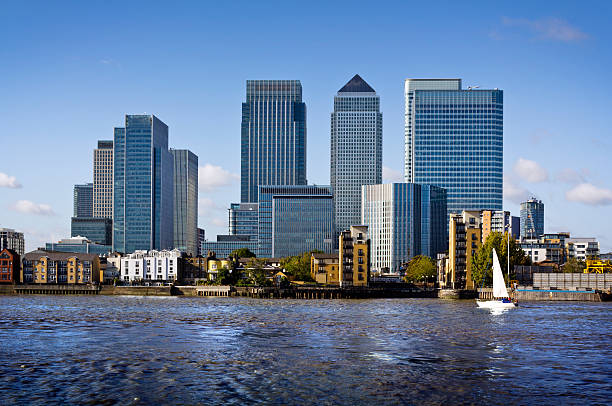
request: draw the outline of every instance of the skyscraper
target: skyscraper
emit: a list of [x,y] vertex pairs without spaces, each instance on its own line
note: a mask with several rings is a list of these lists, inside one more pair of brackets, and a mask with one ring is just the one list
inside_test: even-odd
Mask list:
[[306,107],[302,100],[302,88],[299,80],[247,80],[246,101],[242,105],[241,146],[241,203],[258,202],[258,186],[263,185],[306,185]]
[[530,198],[530,199],[520,204],[520,223],[521,237],[526,238],[537,238],[544,234],[544,206],[543,202],[534,198]]
[[232,203],[228,211],[229,215],[229,235],[235,235],[250,236],[254,241],[257,237],[258,231],[258,203]]
[[168,126],[153,115],[125,115],[125,128],[114,128],[114,139],[113,240],[113,250],[125,253],[130,253],[136,250],[165,249],[172,248],[174,238],[174,212],[173,208],[174,196],[174,164],[172,156],[168,149]]
[[463,210],[501,210],[503,189],[503,91],[496,89],[491,90],[477,89],[461,89],[461,79],[406,79],[405,87],[405,181],[442,187],[447,190],[448,206],[448,213],[457,213]]
[[113,213],[113,141],[99,140],[97,149],[94,149],[93,170],[93,217],[100,218],[105,218],[112,219]]
[[349,229],[351,225],[356,225],[360,223],[361,185],[382,184],[382,113],[380,113],[380,100],[374,89],[367,84],[359,75],[355,75],[348,83],[340,89],[334,99],[334,111],[331,115],[331,165],[330,169],[331,185],[334,195],[335,217],[336,228],[338,232]]
[[93,211],[93,183],[85,183],[87,184],[74,185],[73,200],[73,206],[74,217],[92,217]]
[[183,150],[171,149],[170,151],[174,158],[174,247],[182,251],[192,255],[197,255],[198,251],[198,234],[197,227],[198,205],[198,158],[195,154],[188,150]]

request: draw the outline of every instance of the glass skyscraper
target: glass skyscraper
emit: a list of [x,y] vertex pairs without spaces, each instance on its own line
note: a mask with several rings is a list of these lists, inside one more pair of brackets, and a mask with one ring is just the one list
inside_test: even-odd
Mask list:
[[520,204],[520,227],[521,237],[526,238],[538,238],[544,234],[544,206],[543,202],[534,198],[532,198]]
[[259,197],[259,240],[258,257],[282,257],[298,255],[311,250],[319,250],[325,252],[332,252],[334,245],[335,232],[333,210],[333,195],[329,186],[305,186],[260,186]]
[[174,164],[172,156],[168,149],[168,126],[153,115],[125,115],[125,128],[115,128],[114,135],[113,250],[129,254],[136,250],[169,249],[173,247],[174,237]]
[[93,213],[93,183],[88,183],[86,184],[74,185],[73,200],[73,217],[92,217]]
[[242,104],[241,147],[241,203],[256,203],[258,199],[258,186],[263,185],[306,185],[306,107],[302,100],[302,88],[299,80],[247,80],[246,102]]
[[374,89],[367,84],[359,75],[355,75],[345,86],[340,89],[334,99],[334,111],[331,115],[331,156],[330,177],[334,198],[336,229],[340,232],[360,223],[361,185],[382,184],[382,113],[380,113],[380,100]]
[[93,171],[93,217],[113,219],[113,141],[99,140],[97,149],[94,150]]
[[461,89],[461,79],[407,79],[405,83],[405,181],[442,187],[447,190],[448,211],[457,213],[463,210],[501,210],[503,193],[503,91],[496,89],[491,90],[477,89]]
[[198,158],[195,154],[188,150],[171,149],[170,151],[174,159],[174,247],[191,255],[197,255],[198,251],[198,233],[197,228],[198,206]]
[[258,203],[231,203],[229,211],[229,235],[245,235],[250,236],[254,241],[257,237],[258,231]]

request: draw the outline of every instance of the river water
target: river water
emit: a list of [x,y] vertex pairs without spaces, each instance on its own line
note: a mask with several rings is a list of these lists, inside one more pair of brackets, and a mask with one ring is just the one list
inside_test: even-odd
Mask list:
[[80,296],[0,296],[0,404],[347,404],[608,404],[612,390],[612,305],[608,303],[531,302],[499,315],[476,307],[473,301],[446,301],[431,299],[336,300],[269,300],[237,298],[183,298]]

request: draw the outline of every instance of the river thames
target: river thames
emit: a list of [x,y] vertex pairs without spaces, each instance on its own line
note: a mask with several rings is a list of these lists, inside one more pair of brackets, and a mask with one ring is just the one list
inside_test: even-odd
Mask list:
[[0,404],[242,404],[498,404],[608,404],[612,386],[612,305],[608,303],[568,302],[532,302],[498,315],[477,307],[473,301],[446,301],[431,299],[334,300],[269,300],[238,298],[116,297],[97,296],[1,296],[0,301]]

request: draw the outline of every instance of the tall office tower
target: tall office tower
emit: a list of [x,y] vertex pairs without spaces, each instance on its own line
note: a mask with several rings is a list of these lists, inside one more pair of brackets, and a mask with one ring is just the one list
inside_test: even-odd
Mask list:
[[520,204],[520,224],[521,236],[524,238],[537,238],[544,234],[544,206],[543,202],[534,198],[530,198],[530,199]]
[[113,213],[113,140],[99,140],[97,149],[94,149],[93,172],[93,217],[100,218],[105,218],[112,219]]
[[166,249],[172,248],[174,239],[174,165],[173,158],[168,149],[168,126],[153,115],[125,115],[125,128],[114,128],[114,178],[113,201],[113,250],[129,254],[135,250]]
[[299,80],[247,80],[246,102],[242,104],[241,149],[241,203],[258,202],[258,186],[263,185],[306,185],[306,107],[302,100],[302,88]]
[[310,185],[296,186],[282,186],[260,186],[259,195],[259,223],[258,227],[259,237],[258,257],[283,257],[297,255],[313,250],[318,250],[329,253],[334,247],[334,236],[335,232],[333,210],[333,195],[329,186],[316,186]]
[[503,96],[502,90],[461,89],[461,79],[406,79],[405,87],[405,181],[442,187],[447,190],[448,206],[448,213],[458,213],[464,210],[501,210],[503,190]]
[[73,200],[73,207],[74,217],[92,217],[93,211],[93,183],[85,183],[87,184],[74,185]]
[[197,228],[198,206],[198,158],[195,154],[188,150],[169,149],[174,158],[174,247],[193,256],[198,254],[198,233]]
[[257,238],[258,230],[258,203],[232,203],[228,211],[229,217],[229,235],[244,235],[251,236],[253,240]]
[[393,183],[389,184],[369,185],[362,186],[361,216],[361,224],[369,226],[369,234],[371,241],[371,262],[373,270],[383,273],[399,273],[403,263],[407,262],[416,255],[427,255],[433,257],[438,253],[446,250],[446,194],[444,189],[434,186],[409,183]]
[[0,251],[6,248],[14,251],[21,256],[24,254],[25,250],[24,235],[22,232],[18,232],[13,229],[5,228],[0,228]]
[[380,100],[374,89],[367,84],[359,75],[355,75],[345,86],[340,89],[334,99],[334,111],[331,115],[331,165],[330,170],[331,184],[334,196],[335,216],[336,227],[338,232],[349,229],[351,225],[360,224],[361,185],[382,184],[382,113],[380,113]]

